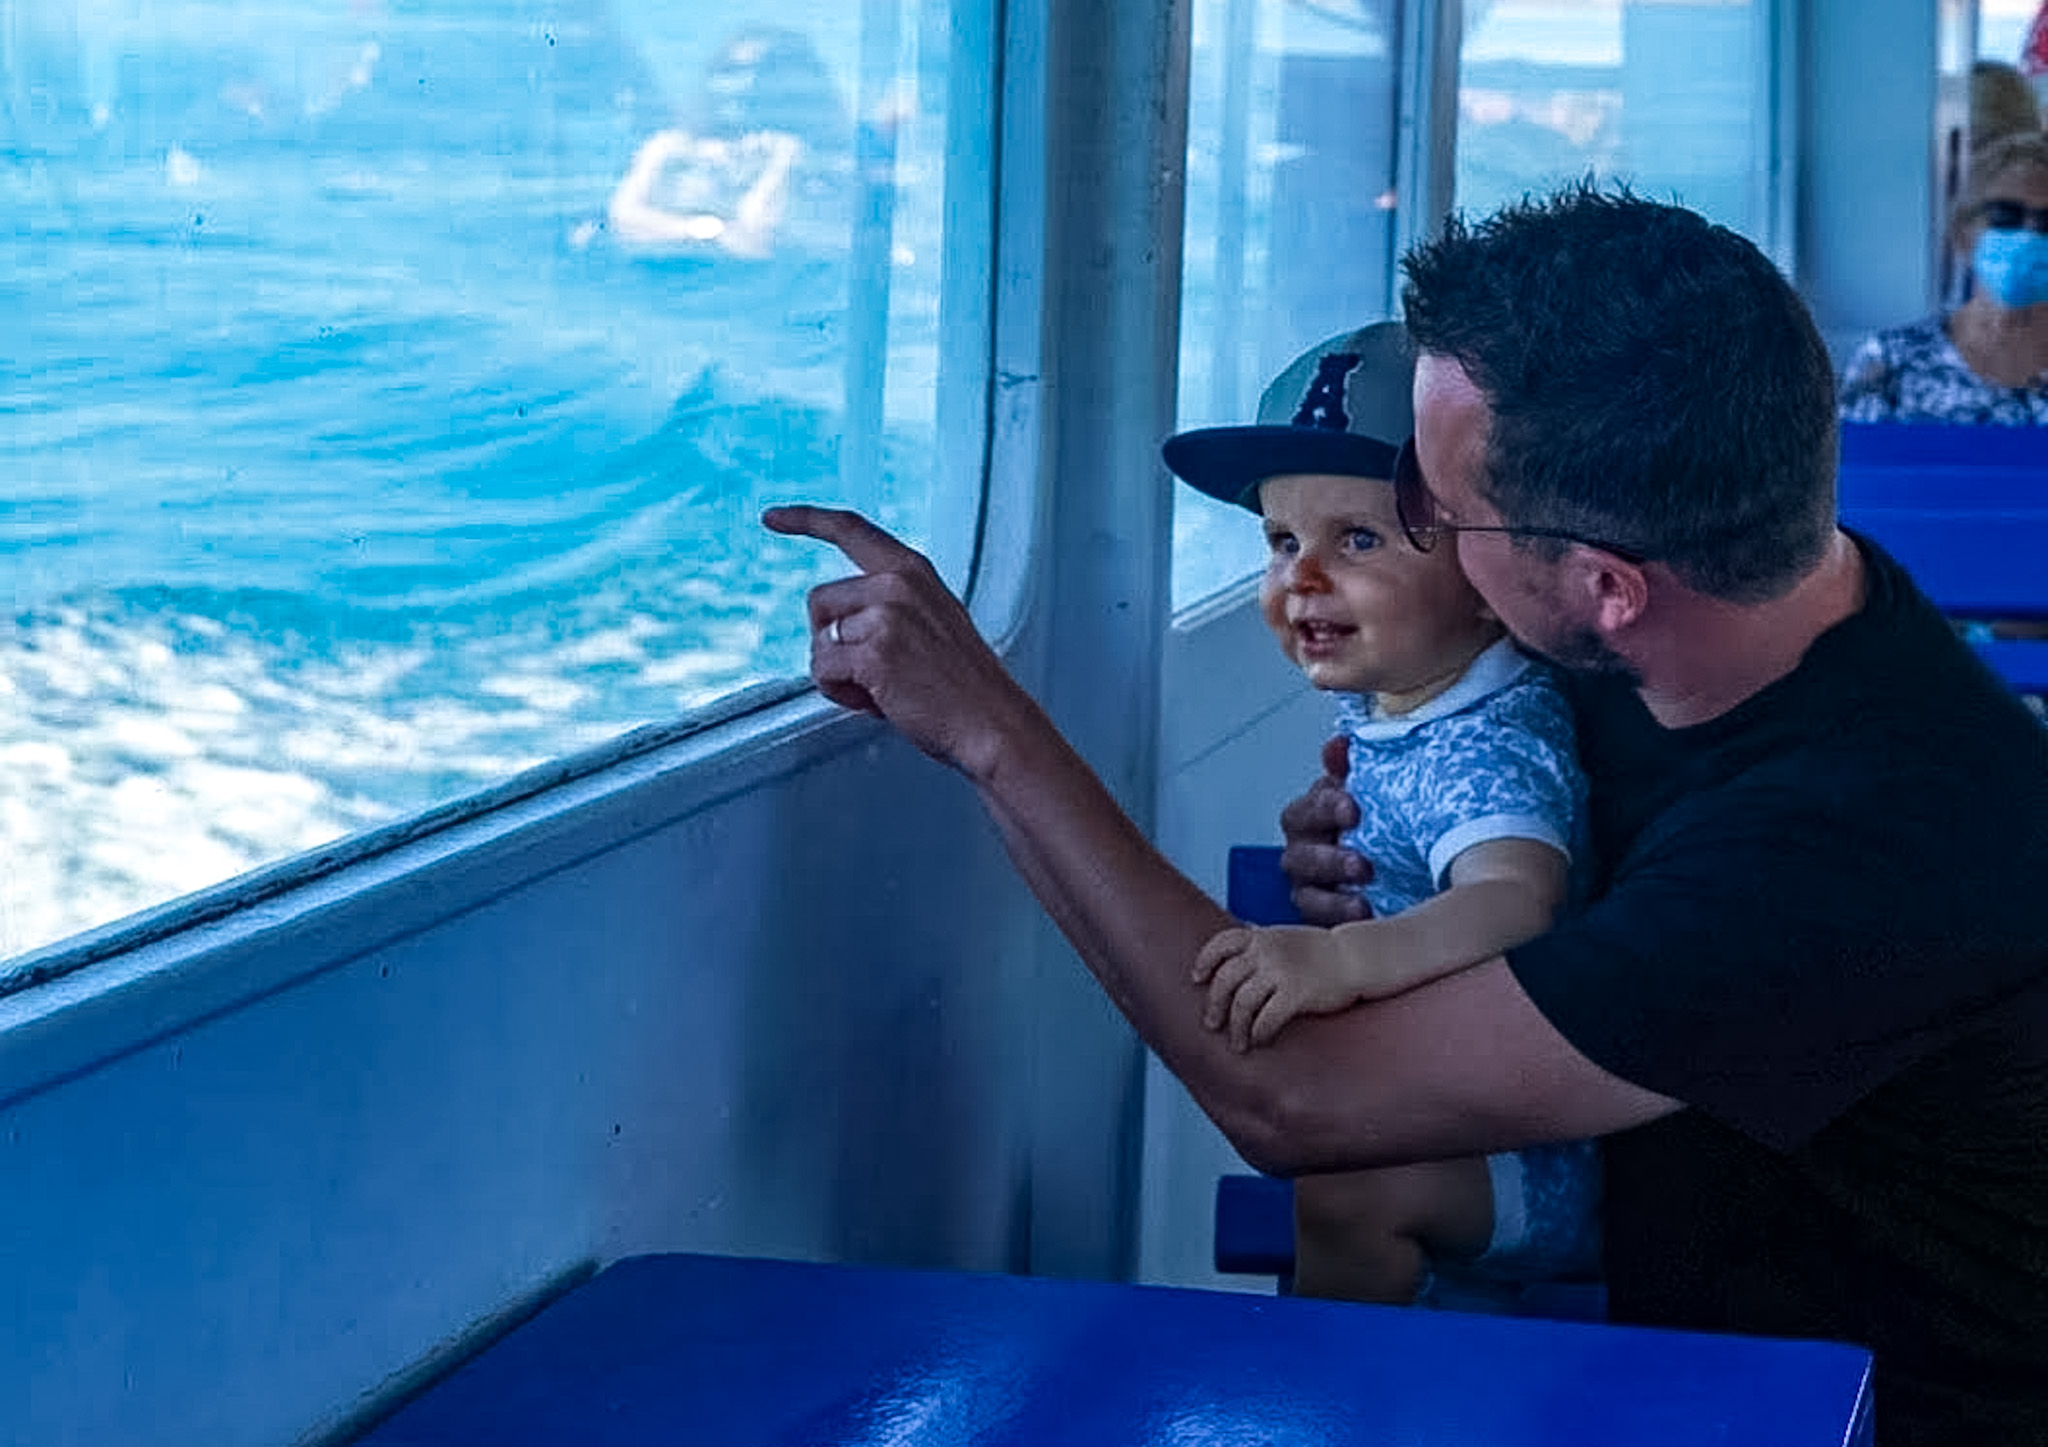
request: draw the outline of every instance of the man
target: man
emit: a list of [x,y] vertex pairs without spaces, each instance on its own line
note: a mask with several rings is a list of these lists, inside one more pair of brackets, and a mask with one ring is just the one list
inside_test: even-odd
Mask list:
[[[2048,799],[2048,734],[1978,665],[1893,563],[1835,528],[1833,395],[1830,362],[1804,306],[1754,246],[1686,211],[1581,188],[1445,234],[1407,259],[1406,317],[1418,348],[1416,434],[1401,482],[1404,523],[1417,545],[1453,546],[1481,595],[1522,643],[1573,669],[1600,879],[1588,908],[1527,946],[1399,997],[1295,1025],[1270,1046],[1240,1056],[1201,1026],[1187,964],[1227,919],[1158,857],[989,652],[921,558],[849,514],[779,515],[772,525],[837,541],[868,573],[813,593],[814,672],[827,696],[876,711],[975,782],[1022,871],[1114,1000],[1249,1160],[1287,1173],[1431,1159],[1585,1135],[1607,1135],[1607,1276],[1617,1320],[1861,1341],[1877,1352],[1878,1421],[1885,1446],[2048,1442]],[[1289,811],[1292,869],[1311,886],[1334,884],[1339,803],[1327,781]]]

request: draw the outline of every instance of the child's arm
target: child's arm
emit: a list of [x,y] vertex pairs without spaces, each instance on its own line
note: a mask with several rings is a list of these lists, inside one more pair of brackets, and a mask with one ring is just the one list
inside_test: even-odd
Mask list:
[[1227,1030],[1236,1050],[1267,1043],[1296,1015],[1336,1013],[1360,1001],[1392,996],[1487,960],[1547,929],[1566,889],[1567,861],[1558,849],[1531,839],[1498,839],[1472,846],[1451,862],[1444,891],[1397,914],[1321,929],[1298,926],[1239,928],[1220,932],[1203,947],[1194,966],[1194,981],[1209,987],[1204,1022],[1210,1029]]

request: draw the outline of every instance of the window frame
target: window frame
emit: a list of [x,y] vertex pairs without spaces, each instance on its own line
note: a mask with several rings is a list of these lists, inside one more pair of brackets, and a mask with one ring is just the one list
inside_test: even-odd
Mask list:
[[[1404,200],[1395,213],[1392,259],[1386,274],[1385,315],[1398,317],[1400,306],[1400,255],[1436,234],[1455,207],[1459,85],[1464,27],[1464,0],[1400,0],[1395,9],[1399,45],[1396,67],[1396,195]],[[1754,0],[1760,12],[1752,57],[1763,80],[1763,104],[1752,118],[1752,144],[1762,161],[1755,171],[1755,207],[1760,233],[1752,238],[1786,275],[1794,276],[1800,249],[1796,164],[1801,133],[1800,14],[1788,0]],[[1219,600],[1236,595],[1255,574],[1255,569],[1219,582],[1175,605],[1175,626],[1194,627],[1213,611]]]

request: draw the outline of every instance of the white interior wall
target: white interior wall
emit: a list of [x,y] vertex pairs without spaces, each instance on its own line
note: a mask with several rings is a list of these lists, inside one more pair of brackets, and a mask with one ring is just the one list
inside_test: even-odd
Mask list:
[[[1045,963],[1034,950],[1036,918],[960,781],[864,722],[843,719],[782,743],[758,788],[672,759],[513,818],[492,819],[309,897],[0,1003],[0,1155],[12,1188],[0,1259],[0,1440],[13,1443],[279,1445],[333,1430],[432,1351],[581,1265],[643,1250],[684,1249],[1017,1270],[1037,1211],[1055,1219],[1114,1215],[1107,1180],[1093,1204],[1051,1201],[1032,1174],[1033,1064],[1025,1048]],[[926,824],[877,842],[876,820],[910,816]],[[986,947],[962,951],[963,919]]]
[[[1321,743],[1334,731],[1331,701],[1311,688],[1275,646],[1246,585],[1180,619],[1170,634],[1163,667],[1160,811],[1156,839],[1169,858],[1220,901],[1224,894],[1227,851],[1232,844],[1279,842],[1278,811],[1317,776]],[[1219,1276],[1212,1269],[1214,1187],[1219,1175],[1249,1169],[1156,1057],[1148,1057],[1137,1276],[1147,1282],[1272,1291],[1270,1279]]]
[[1936,223],[1935,172],[1937,6],[1934,0],[1781,0],[1798,8],[1795,164],[1791,167],[1796,223],[1794,275],[1839,363],[1867,332],[1917,319],[1933,308],[1936,285],[1930,233]]

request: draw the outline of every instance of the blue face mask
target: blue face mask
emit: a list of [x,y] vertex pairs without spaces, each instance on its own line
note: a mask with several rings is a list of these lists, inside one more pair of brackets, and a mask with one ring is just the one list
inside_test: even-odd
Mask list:
[[2027,230],[1984,230],[1977,239],[1971,266],[1978,285],[1994,301],[2005,308],[2019,308],[2048,302],[2048,234]]

